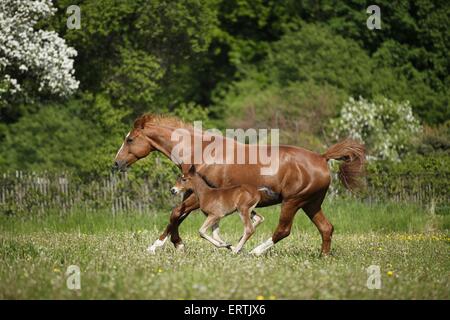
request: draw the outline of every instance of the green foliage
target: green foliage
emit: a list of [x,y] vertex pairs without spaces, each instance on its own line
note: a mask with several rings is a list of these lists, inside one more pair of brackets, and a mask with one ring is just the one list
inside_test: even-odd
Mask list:
[[[407,46],[391,40],[385,41],[372,56],[354,40],[342,36],[333,32],[331,27],[315,24],[303,24],[299,30],[287,33],[279,40],[272,43],[267,51],[266,57],[256,64],[241,68],[245,79],[250,79],[263,85],[268,84],[275,84],[279,86],[287,86],[294,82],[313,82],[321,86],[330,85],[336,87],[352,96],[362,96],[366,98],[373,98],[382,95],[395,101],[410,100],[414,111],[425,120],[429,122],[440,122],[449,118],[448,97],[448,91],[440,85],[434,89],[426,82],[429,77],[429,72],[419,72],[410,62],[410,51]],[[224,94],[219,93],[217,100],[221,100]]]
[[120,140],[115,138],[122,134],[127,127],[122,125],[119,120],[123,117],[121,113],[111,108],[109,100],[101,96],[94,97],[88,95],[84,99],[72,100],[65,104],[59,105],[53,104],[40,107],[37,112],[21,118],[18,122],[3,129],[2,155],[0,159],[0,167],[2,171],[23,170],[44,171],[61,171],[66,170],[77,172],[81,176],[104,174],[109,171],[110,163],[114,153]]
[[[82,88],[95,92],[104,92],[109,95],[114,107],[127,109],[130,115],[126,120],[130,120],[144,112],[153,111],[165,112],[193,95],[192,82],[193,78],[191,68],[195,66],[196,57],[208,49],[216,22],[215,1],[204,3],[197,0],[190,0],[181,2],[164,0],[152,1],[143,0],[118,2],[113,0],[91,1],[82,2],[82,30],[66,31],[64,15],[54,22],[55,26],[65,33],[67,41],[80,51],[75,67],[79,70]],[[61,1],[57,5],[63,10],[74,1]]]
[[[368,5],[367,1],[359,0],[338,2],[331,0],[325,0],[312,6],[310,1],[289,1],[291,15],[300,17],[303,22],[310,23],[319,23],[338,35],[354,40],[372,57],[376,66],[372,72],[379,76],[375,86],[380,86],[384,89],[378,93],[392,99],[410,101],[415,111],[425,120],[429,123],[441,123],[450,117],[449,110],[449,65],[450,61],[447,56],[449,51],[448,14],[450,7],[448,1],[444,0],[433,1],[423,0],[415,1],[403,0],[394,2],[385,0],[377,2],[381,10],[381,30],[368,31],[365,25],[368,15],[365,11]],[[395,77],[385,77],[388,69]]]
[[423,134],[420,141],[417,145],[417,153],[423,155],[427,155],[435,153],[450,156],[450,121],[448,121],[440,126],[432,127],[425,126]]
[[323,131],[330,117],[335,116],[336,112],[347,96],[344,91],[330,85],[318,85],[312,81],[292,83],[286,86],[270,85],[263,86],[258,80],[244,80],[235,84],[234,88],[219,105],[222,115],[227,121],[220,124],[224,127],[263,128],[275,128],[280,129],[280,142],[286,144],[294,144],[319,150],[323,147],[321,140]]
[[436,213],[449,213],[450,211],[448,194],[450,189],[450,157],[443,154],[435,154],[420,156],[412,154],[399,161],[371,161],[368,165],[367,171],[368,189],[372,192],[376,192],[377,196],[392,199],[401,199],[403,194],[410,192],[416,194],[410,201],[421,202],[429,208],[433,207]]
[[[428,70],[421,72],[415,68],[411,61],[425,61],[430,58],[424,56],[424,49],[413,49],[409,46],[398,43],[392,40],[388,40],[382,44],[380,48],[375,52],[372,58],[374,65],[373,73],[375,74],[374,89],[374,93],[384,94],[390,98],[398,100],[410,100],[415,112],[424,120],[429,123],[441,123],[450,117],[449,104],[449,95],[448,88]],[[435,84],[435,89],[430,83]]]
[[[414,176],[415,174],[422,175],[427,175],[434,176],[435,179],[443,181],[448,185],[450,181],[450,179],[444,179],[450,175],[450,158],[444,154],[438,155],[439,154],[425,155],[423,156],[411,154],[400,161],[391,161],[387,160],[370,162],[368,168],[369,173],[375,175],[385,174],[389,176],[390,174],[397,175],[407,175]],[[449,188],[447,187],[441,191],[448,192]]]
[[186,122],[191,124],[195,121],[202,121],[203,124],[207,126],[210,122],[208,115],[209,114],[209,110],[202,107],[192,102],[190,103],[182,104],[177,108],[173,112],[173,114],[181,119]]
[[90,159],[85,156],[89,155],[83,150],[93,150],[97,144],[101,143],[101,133],[90,127],[87,123],[80,119],[72,116],[65,110],[49,106],[42,109],[37,113],[23,118],[18,122],[10,127],[8,132],[2,145],[5,151],[0,164],[3,170],[14,170],[20,167],[29,170],[36,170],[37,168],[60,169],[65,169],[69,168],[76,169],[83,171]]
[[[70,101],[48,96],[45,92],[0,102],[0,170],[70,170],[83,177],[107,175],[111,161],[135,117],[144,112],[172,113],[187,121],[202,120],[209,127],[280,127],[282,141],[318,150],[329,144],[325,131],[328,119],[337,115],[347,99],[352,96],[374,101],[381,95],[395,102],[410,101],[414,116],[430,126],[409,151],[421,154],[434,153],[448,154],[448,130],[434,128],[450,119],[449,96],[448,1],[380,1],[383,29],[371,31],[366,28],[366,1],[358,0],[343,2],[324,0],[313,4],[309,1],[241,0],[134,1],[92,0],[82,1],[62,0],[55,3],[59,10],[51,19],[39,23],[39,28],[57,31],[78,53],[75,61],[76,77],[80,82],[80,89]],[[68,30],[66,8],[74,3],[81,6],[81,30]],[[146,173],[153,157],[134,166],[131,175]],[[162,157],[165,178],[173,177],[178,170]]]
[[367,96],[370,92],[372,76],[372,70],[369,56],[356,42],[342,37],[331,32],[326,28],[314,25],[305,25],[298,32],[286,34],[282,39],[272,44],[269,57],[262,62],[263,71],[270,80],[284,86],[292,82],[301,82],[312,81],[320,85],[328,84],[344,90],[351,95],[362,95]]
[[121,58],[121,63],[111,68],[111,75],[106,78],[105,91],[108,96],[114,101],[116,106],[123,109],[129,108],[136,114],[147,112],[148,107],[155,103],[155,96],[160,87],[158,83],[164,76],[164,71],[161,67],[160,63],[157,58],[142,51],[122,49],[120,54]]

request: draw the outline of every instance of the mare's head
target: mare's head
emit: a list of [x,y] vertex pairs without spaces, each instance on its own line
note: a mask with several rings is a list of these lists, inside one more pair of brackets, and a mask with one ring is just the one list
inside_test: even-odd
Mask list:
[[112,169],[114,170],[125,171],[131,165],[138,160],[147,156],[150,152],[154,150],[150,139],[146,136],[145,131],[146,124],[148,120],[148,116],[141,116],[135,120],[132,130],[127,134],[122,144],[115,157]]
[[113,170],[125,171],[131,165],[138,160],[147,156],[151,152],[158,149],[154,139],[160,131],[162,127],[167,128],[185,128],[189,126],[175,117],[161,115],[145,114],[136,119],[132,129],[126,136],[122,144],[115,157],[113,165]]

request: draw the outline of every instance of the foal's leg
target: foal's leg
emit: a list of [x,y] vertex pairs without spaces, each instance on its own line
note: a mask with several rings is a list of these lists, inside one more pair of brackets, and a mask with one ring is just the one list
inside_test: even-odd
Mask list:
[[199,230],[199,233],[201,237],[210,242],[217,247],[221,248],[222,247],[226,247],[227,245],[220,242],[215,239],[207,234],[208,229],[218,222],[220,219],[220,217],[213,215],[209,215]]
[[256,255],[260,255],[266,251],[276,243],[290,234],[290,232],[295,214],[301,205],[298,200],[293,200],[289,201],[284,201],[282,204],[280,217],[278,226],[271,238],[270,238],[252,250],[251,253]]
[[250,213],[256,205],[256,204],[250,208],[246,207],[239,210],[241,219],[244,225],[244,233],[239,242],[236,246],[232,248],[233,253],[239,253],[242,248],[246,242],[251,236],[254,232],[255,229],[253,224],[251,220]]
[[253,225],[254,229],[255,228],[264,221],[264,217],[258,214],[254,211],[252,211],[251,214],[251,218]]
[[[251,218],[252,224],[254,229],[260,224],[264,221],[264,217],[258,214],[253,210],[251,212]],[[239,240],[243,239],[242,238],[242,235],[241,238]]]
[[220,237],[219,230],[219,221],[212,226],[212,235],[213,239],[217,240],[219,242],[224,246],[228,247],[228,249],[231,245],[227,243]]
[[191,193],[184,198],[182,203],[173,209],[170,217],[170,221],[163,233],[160,236],[152,245],[148,247],[147,251],[151,254],[155,254],[157,249],[165,244],[169,236],[171,236],[171,240],[174,244],[177,249],[182,249],[184,246],[178,233],[178,227],[185,218],[194,210],[199,208],[198,200],[195,194]]

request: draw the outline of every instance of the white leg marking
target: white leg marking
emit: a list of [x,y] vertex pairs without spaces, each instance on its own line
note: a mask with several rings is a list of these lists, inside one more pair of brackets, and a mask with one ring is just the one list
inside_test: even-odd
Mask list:
[[270,238],[255,248],[250,252],[251,254],[260,255],[266,251],[271,247],[274,245],[272,238]]
[[184,244],[182,243],[180,243],[175,246],[175,247],[177,251],[182,252],[184,251]]
[[162,247],[165,243],[167,240],[169,236],[167,235],[163,240],[157,239],[152,245],[147,248],[147,252],[151,254],[155,254],[158,247]]

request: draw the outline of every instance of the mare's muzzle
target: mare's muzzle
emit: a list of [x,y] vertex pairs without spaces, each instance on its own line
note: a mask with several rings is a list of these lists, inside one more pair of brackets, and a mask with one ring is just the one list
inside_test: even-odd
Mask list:
[[112,172],[119,171],[123,172],[126,171],[127,168],[126,161],[120,160],[116,160],[111,168]]

